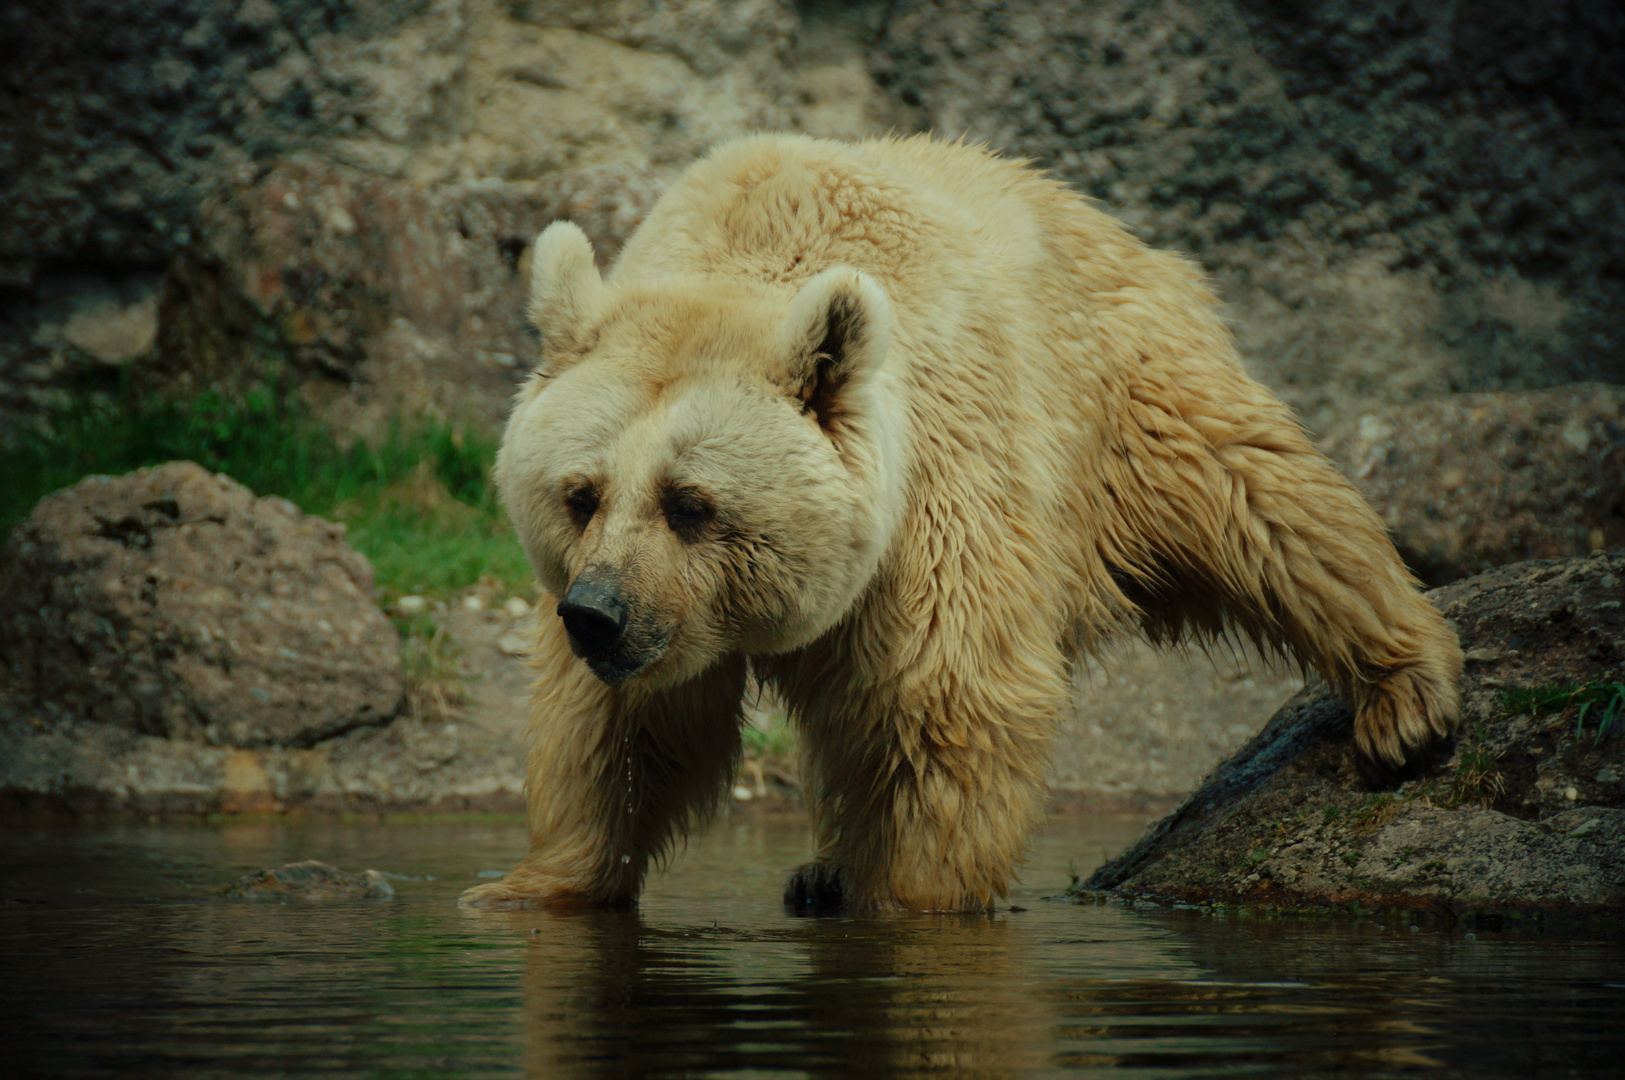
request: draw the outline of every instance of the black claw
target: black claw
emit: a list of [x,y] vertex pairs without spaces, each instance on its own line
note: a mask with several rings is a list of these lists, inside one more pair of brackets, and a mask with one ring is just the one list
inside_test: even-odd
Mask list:
[[1455,749],[1457,738],[1453,735],[1437,737],[1419,746],[1406,747],[1406,762],[1402,765],[1396,766],[1385,760],[1373,759],[1362,753],[1355,753],[1355,764],[1365,785],[1374,791],[1391,790],[1410,780],[1418,778],[1435,770],[1449,760]]

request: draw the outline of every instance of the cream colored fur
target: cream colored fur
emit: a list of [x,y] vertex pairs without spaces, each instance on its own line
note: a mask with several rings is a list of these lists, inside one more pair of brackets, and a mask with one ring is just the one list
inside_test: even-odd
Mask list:
[[[821,855],[791,886],[860,909],[983,909],[1004,893],[1042,804],[1046,754],[1073,657],[1106,635],[1135,626],[1160,642],[1239,632],[1280,648],[1323,674],[1354,707],[1359,747],[1390,764],[1455,726],[1461,657],[1454,634],[1419,594],[1374,514],[1311,444],[1284,405],[1246,375],[1196,266],[1143,245],[1112,219],[1045,176],[973,148],[922,137],[851,144],[762,135],[728,143],[694,166],[657,206],[603,282],[574,226],[553,225],[538,242],[532,316],[544,333],[544,365],[517,398],[497,470],[502,493],[545,587],[558,597],[587,569],[617,574],[651,663],[613,690],[575,659],[556,618],[540,625],[529,778],[531,855],[505,880],[470,891],[467,902],[633,901],[649,863],[723,792],[739,745],[739,704],[747,663],[786,699],[804,742]],[[698,492],[716,512],[703,533],[680,533],[662,508],[673,490]],[[572,517],[565,498],[586,489],[598,500],[589,521]]]

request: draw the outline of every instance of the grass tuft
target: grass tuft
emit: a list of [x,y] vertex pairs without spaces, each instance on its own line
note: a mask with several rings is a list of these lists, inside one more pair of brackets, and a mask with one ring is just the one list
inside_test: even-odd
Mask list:
[[1387,793],[1374,793],[1369,796],[1364,806],[1354,812],[1351,820],[1357,825],[1363,827],[1379,827],[1392,821],[1398,816],[1399,808],[1391,794]]
[[1505,791],[1504,779],[1497,766],[1500,755],[1493,755],[1480,743],[1462,745],[1458,752],[1456,770],[1450,781],[1450,793],[1447,803],[1447,809],[1474,803],[1488,809]]
[[1595,747],[1625,720],[1625,683],[1615,682],[1608,684],[1598,684],[1584,689],[1588,695],[1580,703],[1577,714],[1575,735],[1577,740],[1583,738],[1587,714],[1596,705],[1596,720],[1593,742]]
[[44,496],[92,474],[117,474],[173,460],[189,460],[232,477],[260,495],[281,495],[309,512],[346,524],[349,542],[373,563],[382,600],[409,593],[447,595],[488,576],[513,593],[532,592],[529,566],[497,501],[490,475],[497,444],[481,435],[434,420],[392,423],[375,442],[342,442],[333,431],[285,397],[258,390],[238,400],[211,392],[191,401],[135,401],[112,407],[82,403],[52,415],[46,427],[18,432],[0,451],[0,535],[8,534]]
[[1594,746],[1610,735],[1625,727],[1625,682],[1599,680],[1588,684],[1551,684],[1533,687],[1511,688],[1502,692],[1502,704],[1508,716],[1527,714],[1535,718],[1547,715],[1562,715],[1573,709],[1575,713],[1574,737],[1578,742],[1585,736],[1587,720],[1593,720],[1592,740]]
[[427,615],[418,615],[410,618],[397,617],[393,620],[402,637],[401,659],[403,675],[407,685],[408,710],[413,717],[446,719],[455,715],[459,707],[466,703],[465,678],[461,662],[461,651],[440,625]]

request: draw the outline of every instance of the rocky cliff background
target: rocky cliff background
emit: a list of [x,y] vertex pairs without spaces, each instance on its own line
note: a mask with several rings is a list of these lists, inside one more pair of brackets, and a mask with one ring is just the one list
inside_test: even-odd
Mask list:
[[[1281,394],[1385,516],[1412,568],[1435,585],[1511,561],[1625,547],[1625,8],[1600,0],[1545,4],[1232,0],[893,0],[867,3],[773,0],[157,0],[26,0],[0,9],[0,440],[17,440],[78,403],[278,389],[350,437],[370,438],[405,415],[494,430],[533,354],[520,309],[530,239],[550,221],[569,216],[588,228],[606,265],[674,174],[721,137],[768,127],[844,138],[923,129],[979,140],[1052,170],[1156,244],[1185,251],[1212,272],[1251,371]],[[1078,677],[1077,705],[1057,760],[1057,784],[1090,797],[1165,798],[1181,793],[1299,685],[1248,656],[1167,660],[1133,644]]]

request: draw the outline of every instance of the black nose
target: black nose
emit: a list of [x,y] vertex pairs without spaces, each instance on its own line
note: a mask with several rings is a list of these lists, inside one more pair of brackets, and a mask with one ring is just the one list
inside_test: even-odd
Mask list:
[[627,621],[627,608],[612,581],[583,574],[571,586],[557,608],[575,652],[584,659],[604,659],[614,653]]

